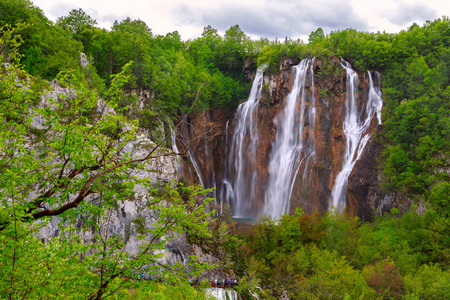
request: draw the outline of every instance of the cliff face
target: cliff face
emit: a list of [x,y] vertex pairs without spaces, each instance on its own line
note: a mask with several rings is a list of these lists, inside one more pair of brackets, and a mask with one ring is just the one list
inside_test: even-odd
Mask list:
[[[116,206],[100,217],[96,217],[97,212],[80,214],[77,218],[75,226],[79,227],[92,218],[96,218],[100,228],[83,231],[80,235],[86,243],[93,243],[99,238],[94,236],[101,233],[105,238],[113,236],[123,240],[125,245],[124,250],[132,257],[140,253],[140,248],[148,242],[138,238],[138,231],[134,221],[139,218],[143,219],[147,228],[152,228],[160,217],[158,211],[148,209],[152,198],[147,188],[139,184],[134,187],[134,198],[117,202]],[[177,179],[177,173],[178,163],[174,155],[162,155],[150,159],[147,166],[132,173],[139,179],[146,179],[153,187],[158,187],[166,183]],[[190,245],[184,235],[180,235],[167,242],[166,247],[158,252],[163,255],[158,259],[158,264],[174,264],[179,262],[186,263],[190,260],[189,256],[195,253],[202,256],[202,261],[214,260],[211,256],[201,253],[195,245]],[[140,130],[135,139],[128,142],[122,149],[123,153],[128,153],[134,158],[145,157],[150,149],[156,146],[147,130]],[[67,225],[60,216],[53,216],[47,225],[40,228],[36,236],[44,243],[58,237]],[[61,99],[73,97],[76,91],[70,88],[60,86],[55,79],[51,83],[51,89],[42,94],[41,102],[37,105],[46,107],[49,99]],[[33,127],[38,130],[46,127],[45,120],[41,115],[32,115]],[[106,105],[102,99],[98,99],[97,109],[108,114],[115,114],[114,109]],[[101,194],[94,194],[87,197],[86,202],[90,202],[93,206],[102,204]],[[159,149],[159,154],[170,153],[169,149]],[[141,93],[139,101],[146,101]],[[57,164],[56,159],[50,163]]]
[[[313,63],[314,80],[305,80],[305,92],[315,98],[315,125],[305,122],[301,139],[314,141],[315,154],[309,166],[302,162],[294,180],[289,209],[291,214],[298,206],[307,212],[315,211],[324,212],[330,208],[330,197],[336,178],[343,166],[344,152],[346,148],[346,136],[344,132],[344,124],[347,87],[347,77],[337,57],[325,60],[317,59]],[[195,172],[205,187],[216,187],[216,197],[220,203],[227,187],[223,183],[223,175],[227,164],[234,163],[227,160],[236,121],[231,113],[214,110],[192,115],[187,120],[184,130],[180,131],[185,141],[190,141],[191,158],[196,162],[197,173],[187,155],[184,160],[184,176],[194,183],[200,183],[195,175]],[[265,202],[265,193],[268,181],[269,163],[277,128],[274,120],[285,107],[287,97],[293,87],[295,74],[291,67],[300,61],[286,60],[280,66],[280,73],[264,77],[264,85],[256,116],[258,136],[255,160],[257,173],[255,196],[245,201],[250,201],[253,214],[249,217],[257,217]],[[383,147],[370,137],[365,148],[350,174],[346,193],[348,210],[353,215],[357,215],[364,220],[371,220],[373,210],[390,208],[390,198],[379,191],[380,173],[377,163]],[[367,100],[369,81],[366,74],[360,72],[357,90],[357,105],[362,106]],[[370,135],[379,129],[377,119],[374,115],[365,133]]]
[[348,187],[346,194],[348,200],[350,211],[353,215],[357,215],[364,220],[371,220],[375,212],[379,211],[383,212],[388,211],[393,207],[393,201],[392,196],[388,195],[380,190],[381,178],[381,174],[379,166],[379,160],[381,156],[382,145],[372,137],[361,157],[356,163],[354,168],[349,178]]

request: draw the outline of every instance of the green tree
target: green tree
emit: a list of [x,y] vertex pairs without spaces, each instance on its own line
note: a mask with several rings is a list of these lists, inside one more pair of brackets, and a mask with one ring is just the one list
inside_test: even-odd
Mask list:
[[119,22],[115,21],[111,33],[113,44],[112,54],[113,54],[112,63],[112,73],[116,73],[128,62],[133,61],[133,72],[136,79],[137,87],[143,88],[146,87],[151,79],[151,64],[150,51],[152,44],[152,34],[151,30],[143,20],[132,20],[128,18]]
[[325,36],[325,35],[322,28],[320,27],[315,31],[311,32],[308,39],[309,43],[313,43],[318,42],[326,37]]
[[432,204],[436,206],[437,210],[443,217],[448,218],[449,218],[450,214],[450,183],[448,182],[443,182],[441,183],[436,185],[432,188],[431,193],[428,199]]
[[59,17],[57,21],[56,20],[56,25],[68,30],[72,33],[74,38],[82,43],[84,47],[84,51],[89,52],[91,43],[94,38],[96,33],[95,26],[97,25],[97,21],[90,16],[80,8],[71,10],[67,16]]
[[417,272],[406,275],[404,279],[404,284],[406,295],[405,299],[445,299],[450,297],[450,290],[448,287],[450,283],[450,274],[448,270],[444,271],[435,265],[423,265],[415,271]]
[[74,9],[69,12],[68,16],[59,17],[56,23],[56,25],[66,28],[76,37],[77,37],[85,30],[97,25],[97,21],[84,12],[81,8],[77,9]]
[[52,80],[61,70],[70,69],[77,69],[79,62],[79,54],[82,50],[82,44],[72,39],[71,35],[61,28],[53,25],[49,19],[45,17],[42,11],[27,0],[2,0],[0,3],[0,26],[8,25],[17,27],[17,33],[23,37],[23,42],[20,46],[19,53],[28,55],[22,57],[22,62],[26,71],[35,76],[40,76],[46,79]]
[[[200,188],[169,185],[161,186],[133,175],[137,172],[152,171],[151,161],[172,154],[158,145],[139,138],[137,123],[124,117],[118,104],[124,95],[122,88],[132,77],[131,64],[126,64],[121,72],[114,76],[102,102],[95,91],[88,88],[85,78],[72,71],[61,73],[57,79],[60,86],[66,87],[65,92],[53,98],[41,99],[42,91],[38,81],[20,69],[17,32],[13,30],[2,30],[0,45],[8,45],[10,65],[5,63],[3,54],[1,64],[0,97],[3,109],[0,115],[0,265],[0,297],[11,299],[21,298],[42,299],[51,297],[101,299],[126,291],[133,283],[123,277],[146,271],[154,275],[159,271],[175,284],[188,275],[195,276],[210,266],[198,263],[192,256],[187,264],[160,265],[157,260],[168,241],[188,231],[205,232],[206,222],[211,213],[204,212],[209,199],[202,200],[197,196],[203,193]],[[110,219],[122,201],[135,201],[135,189],[138,185],[147,192],[147,201],[143,202],[141,214],[136,216],[128,229],[135,231],[140,246],[132,256],[126,252],[130,234],[124,236],[115,234],[109,230]],[[57,238],[43,243],[36,237],[44,226],[59,221],[60,233]],[[145,222],[144,211],[154,212],[154,223]],[[89,271],[91,267],[99,270],[99,275]],[[132,152],[139,149],[144,152],[133,156]]]
[[223,43],[220,48],[221,61],[221,69],[224,70],[233,72],[238,73],[242,67],[244,59],[248,52],[246,47],[248,44],[249,37],[240,29],[239,25],[234,25],[229,28],[225,33]]

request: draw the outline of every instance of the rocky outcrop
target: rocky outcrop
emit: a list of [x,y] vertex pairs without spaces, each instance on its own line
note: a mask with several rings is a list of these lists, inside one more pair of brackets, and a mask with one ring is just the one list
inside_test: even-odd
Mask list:
[[[328,211],[331,192],[336,178],[342,167],[346,136],[343,131],[343,122],[345,114],[346,74],[337,57],[323,59],[316,59],[314,65],[314,87],[310,81],[306,83],[306,90],[310,95],[315,92],[316,109],[315,129],[306,129],[304,135],[314,135],[315,147],[315,160],[308,171],[309,183],[305,184],[302,179],[305,170],[300,167],[293,189],[290,208],[291,214],[297,206],[308,212],[318,211],[323,212]],[[193,169],[189,157],[185,156],[184,163],[185,175],[193,183],[198,183],[198,176],[207,188],[215,187],[218,201],[225,187],[220,184],[226,161],[226,155],[235,123],[232,114],[214,110],[191,115],[186,125],[189,129],[181,131],[184,139],[190,141],[190,152],[196,161],[198,172],[196,179],[195,172],[186,172]],[[264,202],[264,193],[267,183],[269,158],[276,132],[275,118],[284,107],[286,98],[292,89],[293,81],[293,73],[290,67],[300,61],[290,59],[282,62],[279,73],[264,76],[264,86],[263,95],[259,103],[257,118],[258,126],[257,164],[258,176],[255,199],[249,199],[257,215]],[[370,220],[374,210],[388,210],[392,205],[390,197],[380,191],[379,185],[381,177],[377,161],[380,156],[382,147],[371,137],[363,153],[350,176],[347,193],[347,207],[351,214],[357,215],[364,220]],[[364,103],[369,87],[369,80],[366,74],[359,73],[358,100],[359,104]],[[379,130],[375,116],[367,132],[371,134]],[[200,137],[196,141],[193,137]]]

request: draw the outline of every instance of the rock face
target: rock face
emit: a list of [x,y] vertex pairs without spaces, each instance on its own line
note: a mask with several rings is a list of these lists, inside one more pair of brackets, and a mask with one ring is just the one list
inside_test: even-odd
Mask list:
[[[315,159],[308,170],[309,184],[301,183],[306,169],[301,165],[294,182],[290,204],[290,214],[299,206],[307,212],[319,211],[324,212],[330,208],[330,197],[336,177],[342,169],[346,140],[344,129],[345,106],[347,87],[346,74],[337,57],[324,60],[316,59],[313,66],[314,80],[305,81],[305,91],[311,96],[313,92],[316,103],[315,112],[315,126],[305,130],[305,135],[314,135],[315,151]],[[231,139],[236,121],[231,113],[227,113],[216,110],[212,110],[189,116],[184,127],[180,132],[183,139],[190,142],[190,154],[184,157],[184,176],[193,183],[202,183],[206,188],[216,187],[216,200],[221,203],[225,188],[222,181]],[[277,129],[274,119],[286,106],[286,97],[292,89],[294,73],[290,67],[300,62],[291,59],[282,62],[279,74],[265,75],[263,93],[260,100],[257,114],[258,130],[258,139],[256,161],[258,175],[256,185],[256,196],[251,200],[254,213],[251,217],[257,217],[264,204],[264,194],[267,187],[269,161]],[[358,216],[364,220],[371,220],[373,210],[381,209],[385,210],[390,208],[392,204],[389,196],[379,191],[379,185],[381,178],[377,162],[383,147],[371,136],[368,142],[348,179],[347,198],[347,206],[350,213]],[[357,105],[363,105],[367,99],[369,80],[367,74],[358,73],[359,83],[357,89]],[[375,116],[365,134],[372,134],[380,129]],[[192,165],[191,159],[195,160],[195,169]]]
[[[136,219],[143,220],[144,228],[154,228],[160,216],[158,210],[149,209],[149,203],[152,198],[148,189],[139,184],[134,186],[134,196],[127,200],[119,201],[102,216],[96,216],[88,212],[81,213],[76,217],[73,225],[79,228],[89,220],[95,219],[99,227],[77,232],[86,243],[97,243],[99,238],[94,236],[99,234],[103,236],[117,237],[125,243],[125,251],[131,258],[143,250],[138,248],[147,242],[138,238],[138,230],[135,223]],[[172,150],[160,147],[156,151],[154,155],[143,168],[139,168],[129,174],[138,179],[143,179],[154,189],[161,188],[167,183],[179,179],[179,158],[173,155]],[[184,234],[180,233],[169,241],[166,235],[160,239],[166,241],[163,249],[152,253],[161,255],[156,262],[161,265],[172,265],[178,263],[187,264],[193,255],[197,256],[199,262],[206,262],[210,264],[219,264],[219,259],[207,253],[202,252],[200,247],[190,244]],[[156,144],[152,140],[149,130],[141,128],[136,132],[136,137],[119,149],[134,158],[146,157],[150,149],[155,149]],[[56,79],[49,83],[50,88],[41,94],[41,100],[36,107],[53,110],[50,99],[61,101],[75,98],[77,91],[71,88],[61,86]],[[54,216],[46,223],[42,223],[36,236],[44,243],[60,236],[68,224],[59,216]],[[35,129],[40,130],[48,128],[45,118],[30,109],[32,116],[32,125]],[[98,98],[96,110],[104,115],[116,115],[114,109],[104,100]],[[139,98],[138,110],[149,104],[149,98],[153,97],[150,91],[140,90],[142,91],[133,91]],[[99,193],[88,195],[84,201],[100,206],[104,203]],[[202,277],[220,276],[225,279],[225,273],[215,270],[203,273]],[[80,54],[80,62],[83,67],[87,67],[88,63],[84,54]],[[37,186],[37,190],[30,193],[30,197],[37,197],[39,191]],[[156,130],[165,133],[162,126]],[[57,157],[51,163],[57,163]],[[131,125],[124,125],[125,129]],[[207,124],[213,128],[213,124]],[[153,236],[147,236],[149,240]]]
[[80,66],[84,68],[85,68],[89,65],[89,61],[88,61],[86,56],[85,53],[80,53]]
[[[219,170],[223,170],[223,165],[226,159],[226,147],[224,146],[227,142],[228,134],[226,129],[227,125],[227,121],[233,117],[232,112],[223,112],[219,110],[202,111],[195,115],[188,116],[181,126],[180,132],[181,139],[183,143],[178,145],[180,149],[186,152],[182,160],[182,176],[186,178],[189,183],[194,184],[200,184],[206,188],[210,188],[217,187],[219,183],[223,180],[223,173]],[[218,189],[209,196],[217,198]]]
[[350,212],[353,215],[357,215],[363,220],[372,220],[374,213],[389,211],[393,206],[394,202],[392,197],[381,191],[379,187],[381,182],[381,173],[380,173],[378,161],[381,156],[382,145],[374,139],[372,136],[367,146],[360,159],[356,163],[354,168],[349,178],[348,186],[346,195],[348,200]]
[[[158,218],[158,213],[149,209],[147,203],[151,199],[148,190],[137,184],[134,189],[134,198],[121,202],[105,216],[99,219],[99,223],[107,224],[105,234],[111,236],[120,236],[126,243],[125,251],[131,256],[136,255],[144,241],[138,239],[136,229],[133,220],[140,217],[144,218],[146,227],[151,228]],[[145,179],[156,186],[178,179],[178,162],[176,157],[172,155],[161,155],[151,159],[146,167],[132,174],[139,179]],[[163,256],[157,260],[161,264],[173,264],[177,262],[187,263],[195,248],[189,244],[184,236],[180,236],[169,241],[161,252]],[[135,158],[143,157],[148,153],[148,149],[157,146],[152,142],[148,132],[141,130],[137,137],[124,146],[123,152],[128,153]],[[39,106],[47,107],[48,98],[63,99],[65,97],[74,97],[76,91],[69,88],[61,87],[55,79],[51,84],[51,89],[42,95]],[[63,224],[60,217],[53,217],[46,227],[41,227],[37,236],[41,241],[45,242],[58,236],[67,224]],[[114,110],[107,105],[103,100],[99,99],[96,108],[106,114],[115,114]],[[40,116],[33,116],[33,126],[37,129],[43,129],[45,120]],[[94,234],[100,232],[85,231],[82,236],[85,241],[90,242],[94,241]],[[99,196],[91,196],[86,200],[97,205],[101,203]],[[86,215],[79,215],[77,221],[79,226],[92,216]],[[158,153],[170,152],[170,149],[160,149]]]
[[[119,202],[116,208],[111,211],[106,217],[98,221],[107,225],[109,236],[119,236],[127,241],[125,251],[132,256],[138,254],[138,247],[142,245],[143,241],[138,239],[135,226],[132,221],[137,218],[144,217],[146,227],[151,227],[156,221],[159,216],[156,212],[149,209],[146,204],[150,197],[147,190],[138,184],[134,190],[136,198]],[[144,170],[141,170],[134,174],[138,179],[147,178],[151,183],[168,182],[177,179],[177,162],[175,157],[171,156],[162,156],[151,160],[151,164]],[[164,255],[157,261],[162,264],[173,264],[179,261],[186,263],[189,259],[188,256],[192,255],[192,247],[183,236],[173,239],[167,243],[165,251],[160,252]],[[50,239],[57,237],[65,226],[59,217],[53,217],[48,226],[42,227],[37,237],[44,242]],[[146,151],[141,148],[142,144],[147,145],[152,143],[144,132],[137,139],[125,147],[123,151],[131,153],[136,157],[142,157]],[[88,242],[92,242],[94,238],[94,232],[84,232],[83,239]],[[89,198],[90,202],[97,203],[101,199],[95,198]],[[79,216],[79,224],[84,221],[84,216]]]

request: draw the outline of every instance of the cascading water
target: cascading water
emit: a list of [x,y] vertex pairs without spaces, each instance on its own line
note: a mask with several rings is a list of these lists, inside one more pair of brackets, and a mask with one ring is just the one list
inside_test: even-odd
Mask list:
[[[218,209],[217,204],[217,192],[216,194],[217,188],[215,174],[212,161],[211,159],[210,150],[213,147],[210,145],[212,138],[211,140],[210,134],[211,134],[209,126],[210,122],[209,115],[205,112],[205,120],[206,118],[205,126],[203,132],[205,133],[205,137],[203,138],[204,146],[204,150],[206,161],[206,178],[205,182],[206,186],[203,186],[204,189],[209,188],[213,188],[213,191],[208,196],[213,198],[215,202],[217,210]],[[223,212],[220,210],[220,214]]]
[[190,142],[188,126],[188,124],[185,120],[185,122],[183,122],[184,140],[185,145],[188,147],[186,152],[193,166],[200,183],[200,186],[201,184],[203,188],[206,188],[204,184],[205,182],[202,175],[199,167],[193,155],[190,146],[189,148]]
[[258,123],[256,115],[258,111],[258,106],[261,95],[263,83],[263,73],[267,66],[264,65],[258,68],[251,90],[249,97],[247,101],[239,105],[235,118],[239,121],[235,127],[227,159],[222,189],[226,202],[230,205],[232,213],[235,217],[247,217],[253,215],[252,208],[252,199],[254,199],[257,176],[256,155],[256,151],[258,139],[257,126]]
[[[269,163],[269,174],[267,188],[265,192],[265,202],[261,214],[275,217],[279,217],[281,213],[289,212],[292,192],[296,177],[302,163],[304,164],[304,173],[303,179],[306,181],[308,169],[315,156],[314,137],[315,115],[314,79],[313,74],[314,59],[303,59],[298,66],[293,67],[295,74],[294,87],[286,99],[286,105],[284,109],[274,120],[277,129],[276,138],[272,145],[272,151]],[[309,72],[312,90],[309,95],[306,90],[306,84]]]
[[176,139],[177,132],[171,128],[171,133],[172,151],[174,152],[177,157],[176,162],[177,160],[177,173],[180,174],[182,173],[182,167],[181,158],[179,155],[179,150],[177,146]]
[[[209,195],[220,201],[216,207],[218,214],[226,213],[226,203],[230,206],[232,216],[236,218],[256,218],[262,215],[278,218],[281,213],[292,212],[294,206],[298,206],[308,211],[318,208],[322,211],[326,208],[341,210],[346,204],[345,194],[349,175],[370,139],[369,128],[376,122],[375,113],[380,125],[382,104],[379,74],[367,72],[367,94],[358,100],[358,76],[347,62],[341,60],[341,65],[346,71],[347,93],[341,116],[336,113],[339,108],[327,99],[322,99],[325,106],[320,109],[320,128],[331,128],[333,122],[342,123],[346,142],[342,166],[336,178],[330,195],[328,190],[330,173],[335,167],[333,158],[325,157],[333,149],[334,141],[332,135],[319,133],[315,124],[319,119],[319,115],[316,111],[316,103],[314,87],[314,59],[305,59],[291,70],[291,76],[283,76],[280,87],[285,88],[285,80],[290,78],[293,85],[292,89],[284,100],[284,107],[258,108],[262,93],[264,67],[257,71],[249,98],[239,106],[233,121],[226,123],[224,135],[220,137],[226,155],[223,163],[216,161],[223,152],[213,150],[211,141],[218,143],[212,136],[207,136],[209,128],[215,121],[207,119],[204,128],[198,128],[199,122],[194,118],[191,126],[189,118],[184,124],[183,137],[187,145],[194,134],[203,135],[192,151],[187,147],[187,155],[191,161],[188,171],[196,172],[200,182],[205,188],[217,187],[217,194]],[[271,132],[266,137],[258,136],[263,128],[258,128],[258,120],[268,121],[274,110],[279,112],[274,120],[275,136]],[[273,97],[283,99],[284,90],[279,90]],[[336,91],[340,88],[334,79],[331,88]],[[316,138],[318,143],[322,143],[325,147],[316,149]],[[264,123],[264,128],[271,130],[271,124]],[[316,67],[320,68],[321,64],[316,62]]]
[[[220,214],[223,214],[224,203],[223,199],[227,199],[226,195],[230,195],[229,198],[234,198],[234,196],[233,191],[229,182],[225,179],[223,179],[222,182],[222,187],[220,195],[220,199],[222,199],[222,201],[220,201]],[[228,146],[228,137],[229,119],[226,123],[225,132],[225,149],[229,149]],[[225,164],[227,164],[227,158]]]
[[259,300],[260,300],[258,294],[254,292],[253,293],[250,289],[248,290],[251,295],[252,295],[254,299]]
[[375,86],[370,72],[368,70],[369,84],[369,92],[368,103],[368,107],[372,106],[372,109],[375,109],[377,116],[378,124],[382,124],[381,117],[381,111],[383,104],[382,98],[381,95],[380,78],[380,74],[379,72],[375,72],[377,83],[377,85]]
[[358,107],[357,101],[358,91],[358,76],[349,63],[342,60],[341,65],[346,71],[346,89],[345,116],[343,124],[343,130],[346,137],[346,146],[344,154],[343,166],[341,171],[337,176],[331,194],[330,208],[338,211],[342,211],[346,204],[346,198],[345,193],[347,186],[349,176],[356,162],[359,158],[370,136],[367,133],[363,138],[363,135],[368,128],[375,113],[377,113],[378,122],[381,124],[381,109],[382,105],[381,92],[379,86],[375,87],[374,86],[370,72],[368,72],[369,80],[369,93],[365,109],[362,107]]
[[234,290],[230,289],[216,288],[208,288],[205,293],[212,297],[219,300],[240,300],[242,299],[240,295]]

